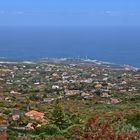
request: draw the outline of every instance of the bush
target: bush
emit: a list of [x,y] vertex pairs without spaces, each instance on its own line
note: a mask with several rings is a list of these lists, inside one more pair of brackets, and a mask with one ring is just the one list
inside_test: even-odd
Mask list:
[[112,124],[113,128],[113,130],[118,132],[122,131],[127,132],[131,131],[135,131],[137,129],[135,127],[128,123],[127,123],[126,119],[121,118],[121,119],[118,120]]
[[136,128],[140,128],[140,112],[136,112],[138,113],[129,114],[126,118],[127,118],[127,122],[136,127]]
[[7,140],[16,140],[16,139],[18,135],[17,133],[13,131],[9,131],[8,134]]
[[7,140],[16,140],[16,136],[12,135],[8,135]]
[[38,127],[34,130],[36,130],[36,133],[41,135],[42,134],[51,135],[55,135],[60,134],[60,130],[56,125],[48,124],[40,127]]
[[3,113],[7,115],[9,115],[11,112],[11,110],[7,109],[6,110],[5,109]]
[[97,119],[95,118],[90,118],[85,126],[84,132],[82,136],[82,140],[93,140],[91,139],[96,140],[126,140],[126,139],[131,140],[133,140],[131,139],[136,140],[140,139],[140,134],[139,136],[140,132],[138,131],[131,132],[127,132],[121,131],[123,132],[117,132],[113,131],[113,130],[110,124],[106,123],[99,123]]
[[82,137],[83,130],[83,126],[81,125],[73,125],[68,128],[67,129],[67,133],[64,133],[68,135],[64,135],[68,138],[71,139],[80,139],[81,135]]

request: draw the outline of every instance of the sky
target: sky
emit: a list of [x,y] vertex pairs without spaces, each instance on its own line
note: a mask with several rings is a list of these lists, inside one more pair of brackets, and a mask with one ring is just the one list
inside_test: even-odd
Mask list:
[[68,26],[83,27],[110,26],[140,26],[140,0],[0,0],[0,27],[6,26],[7,27],[14,27],[12,26],[19,27],[29,26],[46,27],[63,27]]

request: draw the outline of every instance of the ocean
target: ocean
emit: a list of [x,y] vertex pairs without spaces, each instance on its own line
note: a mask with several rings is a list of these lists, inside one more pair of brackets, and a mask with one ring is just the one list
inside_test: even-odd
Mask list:
[[128,64],[136,67],[140,67],[140,28],[125,27],[125,28],[121,27],[87,28],[68,28],[64,27],[62,28],[58,27],[52,28],[31,28],[27,27],[21,28],[17,28],[0,28],[0,57],[3,57],[13,59],[34,59],[50,57],[57,58],[71,57],[78,58],[84,58],[93,59],[115,63],[120,64]]

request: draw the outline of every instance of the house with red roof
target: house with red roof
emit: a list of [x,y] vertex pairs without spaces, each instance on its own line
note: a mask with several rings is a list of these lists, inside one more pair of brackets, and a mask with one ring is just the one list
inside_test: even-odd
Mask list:
[[26,111],[25,116],[32,118],[31,119],[42,121],[44,120],[44,113],[33,110],[31,111],[27,112]]

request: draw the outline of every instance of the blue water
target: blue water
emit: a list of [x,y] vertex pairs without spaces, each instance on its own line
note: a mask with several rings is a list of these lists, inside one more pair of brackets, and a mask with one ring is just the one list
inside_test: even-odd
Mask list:
[[120,27],[115,28],[111,27],[109,28],[0,28],[0,57],[3,57],[19,59],[29,59],[49,57],[79,57],[84,58],[88,57],[88,58],[106,61],[112,62],[120,64],[129,64],[140,68],[140,28],[124,28]]

